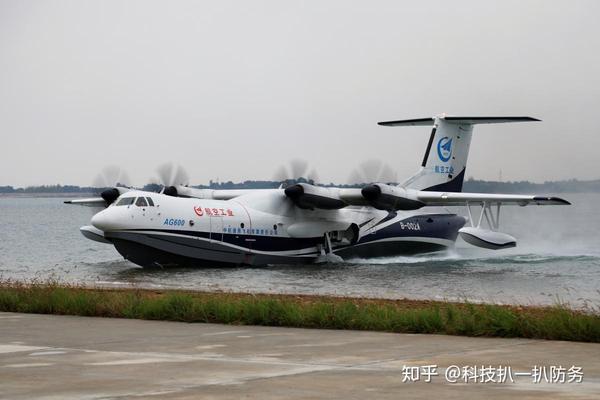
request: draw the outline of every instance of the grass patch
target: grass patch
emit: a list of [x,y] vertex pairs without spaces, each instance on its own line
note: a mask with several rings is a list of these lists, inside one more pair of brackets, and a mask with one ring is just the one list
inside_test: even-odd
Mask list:
[[54,283],[40,283],[26,284],[14,282],[2,282],[0,286],[0,311],[158,320],[314,328],[364,330],[409,333],[427,333],[474,336],[514,337],[593,342],[600,342],[600,316],[596,313],[573,310],[560,305],[545,307],[527,307],[445,302],[404,300],[362,299],[335,297],[191,292],[172,290],[165,291],[130,289],[102,289]]

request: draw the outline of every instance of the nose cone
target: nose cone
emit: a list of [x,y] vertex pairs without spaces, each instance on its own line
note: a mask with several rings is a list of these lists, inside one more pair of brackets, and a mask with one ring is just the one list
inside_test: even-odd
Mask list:
[[110,220],[111,220],[108,210],[109,209],[106,209],[94,215],[91,220],[91,224],[96,228],[103,231],[109,230],[111,226]]

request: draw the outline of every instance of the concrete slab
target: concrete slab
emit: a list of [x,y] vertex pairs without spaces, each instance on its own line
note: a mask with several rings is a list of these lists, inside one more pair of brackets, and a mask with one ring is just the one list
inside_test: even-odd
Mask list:
[[[600,398],[600,344],[516,339],[475,338],[446,336],[219,325],[23,314],[0,313],[0,399],[103,399],[107,398],[232,399],[299,399],[430,398],[434,396],[450,399],[558,398],[595,399]],[[499,376],[492,383],[464,382],[462,375],[455,384],[445,379],[445,371],[452,365],[459,367],[487,366],[512,368],[514,382],[499,383]],[[534,383],[531,376],[514,374],[531,374],[534,365],[546,366],[546,375],[550,375],[550,366],[582,367],[583,381],[579,383],[550,383],[543,376],[540,383]],[[426,384],[423,367],[418,382],[403,382],[405,367],[435,365],[437,374]]]

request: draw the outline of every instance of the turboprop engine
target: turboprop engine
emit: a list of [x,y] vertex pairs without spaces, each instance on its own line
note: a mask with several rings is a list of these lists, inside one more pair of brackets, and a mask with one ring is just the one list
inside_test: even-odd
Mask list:
[[174,185],[170,186],[165,186],[162,192],[163,194],[174,197],[194,198],[205,199],[219,199],[214,196],[215,190],[211,189],[200,189],[186,186],[182,185]]
[[393,186],[381,183],[375,183],[362,188],[361,193],[364,198],[369,202],[369,204],[378,209],[390,211],[399,210],[415,210],[425,206],[425,203],[419,201],[416,195],[417,191],[397,186]]
[[285,195],[289,198],[299,207],[305,209],[312,209],[316,208],[329,210],[340,209],[348,205],[344,201],[340,199],[338,192],[329,188],[316,186],[306,183],[298,183],[287,187],[284,191]]
[[107,207],[116,201],[119,196],[127,192],[132,189],[125,187],[118,186],[106,189],[100,193],[100,197],[104,200],[104,206]]

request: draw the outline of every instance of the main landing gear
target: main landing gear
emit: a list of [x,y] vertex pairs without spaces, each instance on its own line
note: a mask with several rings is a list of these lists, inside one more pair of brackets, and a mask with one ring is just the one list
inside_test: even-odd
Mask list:
[[319,264],[326,263],[339,263],[343,262],[343,258],[333,253],[331,243],[329,232],[324,233],[324,239],[323,244],[319,244],[317,247],[320,253],[320,255],[316,258],[315,263]]

